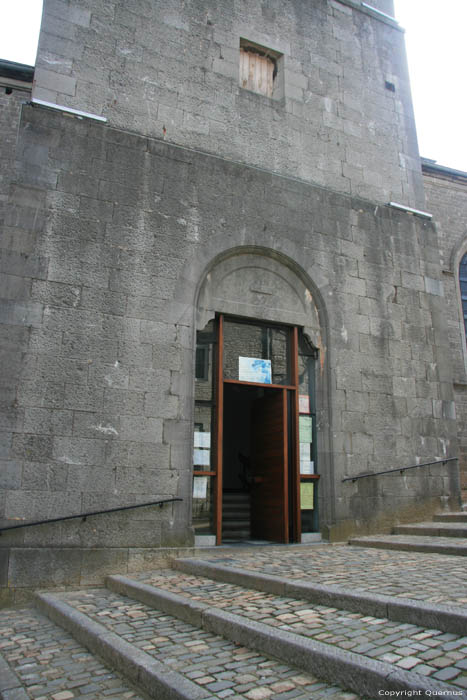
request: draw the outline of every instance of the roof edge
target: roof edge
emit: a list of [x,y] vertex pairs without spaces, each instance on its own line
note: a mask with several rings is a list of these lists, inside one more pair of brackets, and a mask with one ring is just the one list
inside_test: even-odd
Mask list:
[[34,66],[32,66],[3,59],[0,59],[0,77],[9,78],[9,79],[32,84],[34,75]]

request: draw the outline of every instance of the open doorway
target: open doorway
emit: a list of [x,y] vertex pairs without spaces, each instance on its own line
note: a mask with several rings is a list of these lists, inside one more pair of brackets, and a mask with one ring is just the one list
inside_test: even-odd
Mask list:
[[218,316],[197,333],[193,471],[193,520],[196,536],[208,544],[261,541],[286,543],[304,541],[308,534],[318,532],[317,489],[320,476],[316,472],[316,415],[314,381],[316,353],[297,328]]
[[231,384],[224,388],[224,416],[223,461],[222,538],[223,542],[249,540],[287,542],[289,535],[288,491],[289,487],[289,423],[285,392],[281,389],[246,386]]

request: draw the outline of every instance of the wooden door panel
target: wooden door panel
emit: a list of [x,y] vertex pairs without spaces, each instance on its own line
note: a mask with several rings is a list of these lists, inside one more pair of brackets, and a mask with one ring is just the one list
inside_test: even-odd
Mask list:
[[287,474],[288,466],[287,443],[287,419],[286,392],[282,390],[269,390],[266,396],[254,402],[252,421],[252,468],[254,479],[252,490],[251,530],[253,538],[281,542],[288,542],[288,489]]

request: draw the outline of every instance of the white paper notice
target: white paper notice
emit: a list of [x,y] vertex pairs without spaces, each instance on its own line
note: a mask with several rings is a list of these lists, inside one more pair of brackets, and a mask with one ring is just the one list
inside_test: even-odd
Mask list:
[[309,461],[311,456],[311,445],[308,443],[300,443],[300,461]]
[[194,451],[193,465],[197,466],[201,465],[204,466],[210,466],[210,450],[196,449]]
[[210,448],[211,444],[211,432],[203,432],[195,431],[194,436],[194,448]]
[[206,499],[207,495],[207,487],[208,477],[194,477],[193,484],[193,499]]
[[310,400],[308,395],[299,395],[299,413],[304,414],[309,414],[310,412]]
[[299,415],[299,439],[300,443],[312,443],[312,420],[311,416]]
[[307,460],[301,460],[300,463],[300,474],[305,475],[315,474],[314,473],[314,461]]
[[239,380],[249,382],[271,384],[272,382],[272,369],[271,360],[261,359],[257,358],[239,357]]

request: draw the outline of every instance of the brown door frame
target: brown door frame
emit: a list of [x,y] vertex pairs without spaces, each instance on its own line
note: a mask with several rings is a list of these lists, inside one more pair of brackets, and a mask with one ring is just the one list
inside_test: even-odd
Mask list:
[[[298,330],[296,326],[290,328],[290,334],[291,384],[286,386],[282,385],[255,383],[224,379],[223,372],[224,340],[223,336],[224,324],[224,314],[217,314],[217,321],[216,391],[216,440],[215,477],[216,489],[214,501],[214,512],[216,532],[216,544],[220,545],[222,541],[222,510],[223,488],[223,425],[224,403],[224,384],[228,383],[249,386],[257,386],[265,389],[272,388],[283,390],[284,415],[283,426],[285,441],[284,459],[290,464],[292,471],[292,488],[289,490],[288,468],[284,470],[284,491],[286,495],[287,521],[288,526],[289,510],[291,505],[293,515],[292,524],[293,534],[287,526],[287,542],[291,534],[296,542],[301,542],[300,481],[299,432],[298,351]],[[287,413],[288,409],[287,394],[289,390],[292,394],[292,407],[291,426],[293,438],[292,443],[292,453],[289,460],[287,453],[288,438],[287,431]]]
[[215,505],[216,543],[219,546],[222,542],[222,510],[223,488],[223,424],[224,402],[223,361],[223,324],[224,318],[222,314],[217,317],[217,346],[216,379],[216,416],[215,420],[216,430],[216,449],[215,470],[216,474],[215,479],[216,486]]

